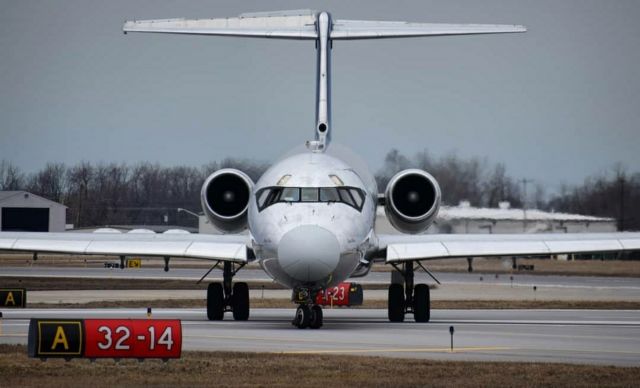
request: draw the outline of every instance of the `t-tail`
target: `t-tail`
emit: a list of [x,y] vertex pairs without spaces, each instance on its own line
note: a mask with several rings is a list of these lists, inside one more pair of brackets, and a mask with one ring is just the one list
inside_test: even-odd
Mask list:
[[382,21],[333,20],[330,13],[306,10],[242,14],[234,18],[202,19],[172,19],[127,21],[124,25],[124,32],[145,32],[263,38],[282,39],[314,40],[317,53],[317,67],[315,140],[308,142],[308,148],[322,153],[329,145],[332,131],[331,118],[331,56],[332,42],[336,40],[346,40],[392,38],[457,35],[526,32],[526,27],[519,25],[461,24],[417,23]]

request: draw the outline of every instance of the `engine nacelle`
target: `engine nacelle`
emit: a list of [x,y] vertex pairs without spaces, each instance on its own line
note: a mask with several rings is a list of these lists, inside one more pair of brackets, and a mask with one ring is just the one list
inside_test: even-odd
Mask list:
[[201,192],[201,199],[202,207],[209,221],[222,231],[229,233],[241,231],[246,228],[249,203],[254,184],[250,177],[241,171],[234,169],[221,169],[210,175],[204,182]]
[[396,229],[404,233],[414,234],[423,232],[431,225],[437,214],[440,206],[441,196],[440,188],[435,178],[423,170],[415,169],[408,169],[398,173],[392,177],[387,186],[385,193],[385,212],[388,220]]

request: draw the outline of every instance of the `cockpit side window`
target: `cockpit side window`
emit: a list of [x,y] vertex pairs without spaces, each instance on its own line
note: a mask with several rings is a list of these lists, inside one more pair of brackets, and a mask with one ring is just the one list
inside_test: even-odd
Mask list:
[[315,187],[309,188],[287,187],[276,187],[265,187],[255,194],[259,212],[278,202],[293,203],[301,202],[314,203],[342,203],[352,207],[359,211],[363,208],[366,196],[363,190],[353,187]]
[[351,196],[347,188],[343,187],[342,186],[339,190],[340,197],[342,202],[346,203],[351,206],[356,207],[356,203],[355,202]]

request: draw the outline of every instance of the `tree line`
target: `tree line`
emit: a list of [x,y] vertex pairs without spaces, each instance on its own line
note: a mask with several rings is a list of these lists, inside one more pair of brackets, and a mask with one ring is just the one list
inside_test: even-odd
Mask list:
[[[197,227],[197,219],[191,215],[176,211],[179,207],[200,213],[200,189],[207,176],[218,169],[230,167],[240,169],[256,181],[268,167],[266,163],[243,159],[229,158],[198,167],[186,166],[168,167],[150,163],[127,164],[121,163],[96,163],[82,162],[72,166],[51,162],[37,172],[27,174],[10,162],[0,161],[0,190],[25,190],[65,205],[69,208],[67,220],[77,227],[104,225],[154,225],[165,224]],[[385,157],[383,165],[375,174],[379,189],[383,191],[391,176],[405,168],[421,168],[432,174],[440,182],[444,204],[455,205],[464,200],[477,207],[497,207],[500,202],[507,201],[514,207],[523,207],[616,218],[620,230],[640,230],[640,172],[630,173],[618,165],[610,173],[587,178],[581,185],[563,186],[558,194],[548,197],[542,185],[516,179],[508,174],[505,165],[478,158],[462,158],[454,154],[434,157],[424,150],[412,156],[403,155],[397,150],[390,150]]]

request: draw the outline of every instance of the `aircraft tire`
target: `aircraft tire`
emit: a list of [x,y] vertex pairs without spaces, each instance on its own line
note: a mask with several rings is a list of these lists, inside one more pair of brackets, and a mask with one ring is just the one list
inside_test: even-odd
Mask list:
[[224,316],[224,294],[222,284],[218,283],[209,283],[207,290],[207,316],[209,320],[222,320]]
[[413,305],[414,318],[416,322],[429,322],[430,318],[430,291],[428,285],[424,284],[417,284],[414,289],[414,307]]
[[315,305],[311,307],[311,316],[309,324],[310,329],[318,329],[323,326],[323,314],[322,307],[317,305]]
[[388,291],[388,317],[390,322],[404,322],[405,310],[404,289],[401,284],[390,284]]
[[244,321],[248,320],[250,311],[249,290],[247,283],[243,282],[238,282],[233,285],[232,302],[233,316],[234,320],[240,321]]
[[311,316],[311,311],[308,305],[300,304],[296,311],[296,315],[293,323],[297,328],[302,329],[309,327],[310,320]]

